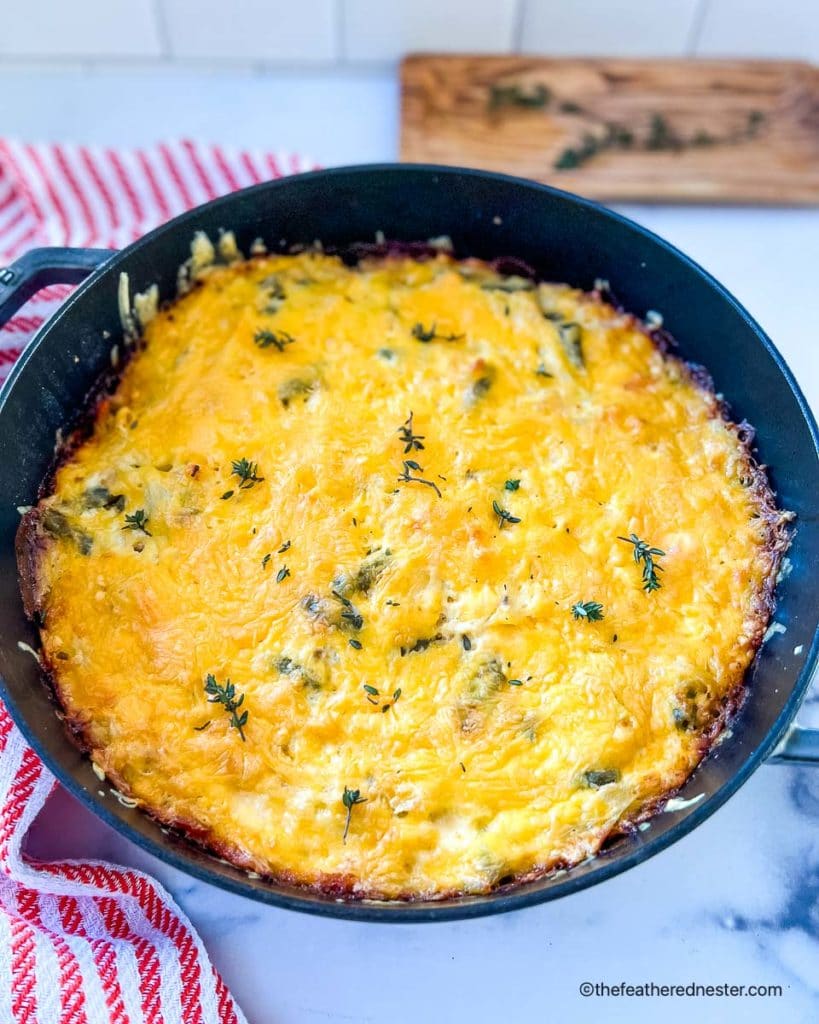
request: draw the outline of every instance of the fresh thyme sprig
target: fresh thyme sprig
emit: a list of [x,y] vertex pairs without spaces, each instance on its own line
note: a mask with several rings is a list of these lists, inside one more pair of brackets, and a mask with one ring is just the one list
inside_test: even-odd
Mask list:
[[520,479],[509,479],[505,481],[504,489],[507,491],[513,492],[518,490],[520,486]]
[[244,693],[237,698],[234,684],[228,678],[224,686],[220,685],[212,674],[208,674],[205,683],[205,693],[209,695],[209,703],[220,703],[230,715],[230,726],[238,730],[242,741],[247,740],[243,730],[248,718],[248,712],[246,708],[240,715],[238,711],[244,700]]
[[352,811],[355,805],[365,802],[367,798],[362,798],[358,789],[352,790],[345,786],[342,798],[342,803],[346,810],[346,817],[345,826],[343,834],[343,843],[346,843],[347,838],[351,821]]
[[417,340],[423,343],[428,343],[434,340],[455,341],[463,339],[465,334],[446,334],[438,333],[434,321],[429,328],[425,328],[423,324],[419,322],[413,325],[411,332],[412,336]]
[[499,528],[502,529],[507,523],[511,525],[522,522],[520,518],[513,515],[507,510],[501,507],[495,499],[492,503],[493,510],[498,519]]
[[296,339],[288,333],[284,331],[273,331],[266,329],[262,329],[255,332],[254,337],[255,344],[261,349],[266,349],[270,347],[275,347],[279,352],[283,352],[285,347],[294,343]]
[[493,83],[490,88],[488,105],[490,111],[495,111],[507,106],[522,108],[542,109],[548,106],[552,98],[551,90],[542,83],[537,83],[529,88],[516,84]]
[[147,528],[149,518],[143,509],[138,509],[132,514],[125,514],[125,524],[122,529],[129,530],[139,531],[149,536],[153,536]]
[[632,533],[627,537],[618,536],[618,539],[633,545],[633,557],[636,564],[643,563],[642,577],[644,590],[650,593],[661,588],[661,582],[657,574],[658,571],[664,571],[664,567],[655,562],[656,558],[665,556],[665,552],[658,548],[649,546],[647,542],[639,539],[636,534]]
[[[414,450],[423,450],[425,435],[414,434],[413,423],[413,413],[410,412],[409,417],[398,430],[400,440],[404,445],[404,455]],[[434,481],[426,479],[419,475],[413,477],[412,473],[420,474],[424,472],[423,468],[416,460],[403,459],[403,473],[398,477],[398,481],[407,483],[414,482],[433,488],[438,496],[442,496],[439,488]]]
[[276,582],[279,583],[283,582],[287,577],[291,575],[289,568],[285,564],[277,573],[276,578]]
[[252,487],[257,483],[263,482],[264,478],[258,475],[258,463],[254,463],[245,458],[232,461],[232,469],[231,474],[236,476],[240,479],[239,489],[248,489]]
[[598,602],[591,601],[587,602],[578,602],[573,605],[571,610],[574,620],[585,619],[589,622],[600,621],[604,618],[603,609],[603,605]]
[[426,435],[418,435],[413,432],[413,414],[411,410],[408,418],[398,430],[401,442],[405,444],[404,453],[406,454],[414,450],[423,450],[425,446],[422,442]]
[[423,473],[423,469],[415,460],[403,460],[404,473],[398,477],[399,482],[415,482],[432,487],[435,491],[439,498],[442,496],[439,488],[435,482],[418,476],[410,476],[411,472]]
[[676,130],[661,113],[653,113],[648,129],[644,134],[637,134],[625,125],[615,122],[605,121],[600,125],[601,131],[584,133],[580,142],[563,150],[552,165],[559,170],[571,170],[580,167],[601,153],[611,150],[629,150],[633,148],[650,152],[665,151],[678,152],[687,149],[735,144],[757,137],[766,118],[762,111],[754,110],[749,112],[744,123],[734,130],[718,136],[701,128],[690,135],[684,135]]

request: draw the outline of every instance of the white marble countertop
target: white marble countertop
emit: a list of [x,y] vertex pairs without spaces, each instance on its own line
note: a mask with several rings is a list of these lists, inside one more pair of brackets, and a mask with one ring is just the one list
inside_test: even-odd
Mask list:
[[[534,1024],[568,1018],[574,1021],[687,1022],[693,1014],[700,1024],[783,1022],[802,1024],[819,1020],[819,770],[764,766],[723,809],[675,846],[622,876],[566,899],[517,913],[451,924],[389,926],[331,921],[268,908],[193,881],[148,856],[92,817],[62,791],[53,796],[30,836],[31,851],[42,857],[95,856],[137,866],[156,874],[185,908],[252,1024],[305,1024],[322,1020],[413,1024],[417,1021]],[[229,143],[295,149],[326,164],[395,159],[397,132],[397,85],[388,73],[262,75],[184,70],[44,71],[0,68],[0,86],[6,99],[0,110],[0,135],[126,144],[182,135]],[[681,247],[724,282],[761,322],[785,355],[814,407],[819,407],[819,347],[805,315],[819,268],[819,210],[641,207],[624,211]],[[582,999],[577,986],[582,982],[781,984],[781,999]],[[819,721],[819,698],[804,707],[802,719]]]

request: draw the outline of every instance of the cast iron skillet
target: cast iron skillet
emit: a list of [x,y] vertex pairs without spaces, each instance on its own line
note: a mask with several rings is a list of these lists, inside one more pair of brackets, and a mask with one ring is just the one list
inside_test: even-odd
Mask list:
[[[524,907],[570,893],[622,872],[676,841],[715,811],[763,761],[819,762],[819,734],[792,725],[819,653],[819,501],[817,497],[817,426],[795,381],[775,347],[740,305],[714,280],[677,250],[637,225],[591,202],[533,183],[496,174],[431,166],[385,165],[321,171],[260,185],[204,205],[179,217],[119,253],[62,249],[37,249],[0,273],[0,324],[37,288],[56,282],[77,282],[91,275],[40,332],[14,368],[0,397],[0,665],[2,696],[23,733],[57,778],[94,813],[144,849],[198,878],[267,903],[332,916],[382,921],[429,921],[467,917]],[[639,315],[658,309],[685,358],[707,366],[738,419],[747,418],[758,430],[759,459],[768,465],[781,506],[797,513],[796,532],[789,554],[792,570],[779,585],[776,619],[787,627],[764,644],[749,674],[750,695],[727,736],[711,753],[679,795],[690,803],[656,817],[647,830],[615,840],[601,855],[567,872],[507,891],[440,902],[396,903],[347,902],[252,878],[166,834],[140,812],[121,806],[93,774],[88,761],[69,742],[50,702],[35,661],[17,642],[37,643],[34,629],[24,616],[18,589],[13,543],[19,521],[18,506],[32,504],[53,454],[56,431],[72,421],[95,379],[109,366],[110,347],[121,335],[116,295],[121,270],[128,272],[132,294],[158,282],[163,300],[175,295],[177,267],[188,257],[193,233],[200,229],[215,239],[221,229],[233,229],[243,252],[260,235],[271,248],[318,239],[331,246],[371,240],[379,230],[390,240],[423,240],[447,233],[459,254],[486,258],[514,255],[531,264],[543,277],[590,289],[596,278],[606,278],[626,309]]]

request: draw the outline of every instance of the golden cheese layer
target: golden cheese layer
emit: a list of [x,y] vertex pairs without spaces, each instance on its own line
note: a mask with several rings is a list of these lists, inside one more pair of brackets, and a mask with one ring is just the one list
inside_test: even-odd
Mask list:
[[112,397],[101,402],[93,431],[57,470],[52,493],[37,509],[34,551],[44,654],[68,717],[100,768],[131,798],[239,865],[329,891],[392,898],[479,891],[593,855],[605,837],[654,806],[684,781],[718,731],[766,626],[775,561],[768,493],[738,431],[680,361],[663,356],[648,330],[595,295],[500,275],[478,261],[373,259],[350,269],[334,256],[269,256],[210,269],[199,286],[154,318]]

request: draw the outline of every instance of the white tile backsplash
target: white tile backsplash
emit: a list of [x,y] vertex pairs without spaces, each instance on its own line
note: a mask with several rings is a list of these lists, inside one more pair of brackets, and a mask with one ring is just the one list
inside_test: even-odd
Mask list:
[[171,56],[179,57],[298,63],[328,62],[337,57],[336,0],[209,0],[161,0]]
[[100,57],[107,58],[158,57],[162,53],[153,0],[6,0],[0,3],[0,56],[70,58]]
[[0,61],[33,61],[39,66],[77,62],[116,65],[119,61],[151,63],[206,62],[210,66],[304,65],[310,67],[390,65],[408,52],[517,52],[550,55],[801,57],[819,61],[819,0],[407,0],[0,0]]
[[577,3],[570,0],[523,0],[524,6],[520,47],[524,53],[551,55],[614,56],[685,56],[701,0],[583,0]]
[[373,61],[394,60],[406,53],[422,51],[453,52],[509,52],[513,46],[519,0],[343,0],[343,51],[347,59]]
[[704,16],[697,44],[697,55],[712,56],[728,56],[739,54],[748,56],[802,58],[819,61],[819,0],[742,0],[710,0]]

